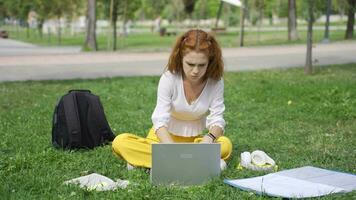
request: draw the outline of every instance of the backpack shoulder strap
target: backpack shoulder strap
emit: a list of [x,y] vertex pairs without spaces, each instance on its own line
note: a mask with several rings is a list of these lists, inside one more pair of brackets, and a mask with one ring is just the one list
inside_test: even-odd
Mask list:
[[90,100],[89,102],[90,102],[92,110],[98,121],[98,124],[100,124],[100,130],[103,137],[106,140],[112,141],[115,137],[115,136],[112,132],[107,120],[105,116],[104,110],[99,98],[99,97],[92,94],[86,94],[87,96]]
[[74,92],[71,92],[63,97],[63,102],[65,114],[66,121],[68,129],[69,137],[69,147],[79,147],[81,139],[81,129],[77,105],[76,96]]

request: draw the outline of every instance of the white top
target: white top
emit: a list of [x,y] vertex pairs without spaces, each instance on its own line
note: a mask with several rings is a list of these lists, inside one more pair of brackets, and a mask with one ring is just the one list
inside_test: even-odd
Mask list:
[[156,130],[162,127],[167,127],[168,131],[173,134],[179,136],[190,137],[200,135],[205,128],[211,129],[209,128],[213,126],[220,126],[224,131],[225,121],[223,118],[223,114],[225,109],[223,93],[224,93],[224,84],[223,80],[216,81],[212,79],[208,79],[206,85],[198,98],[193,103],[189,104],[186,99],[183,84],[183,79],[181,74],[173,74],[168,71],[161,76],[158,87],[157,96],[157,103],[154,111],[152,115],[152,119],[153,125]]

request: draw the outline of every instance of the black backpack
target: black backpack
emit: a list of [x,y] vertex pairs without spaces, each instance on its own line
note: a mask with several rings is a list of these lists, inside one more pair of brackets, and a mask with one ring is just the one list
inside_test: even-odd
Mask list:
[[87,148],[92,149],[97,146],[107,143],[115,138],[115,136],[111,130],[105,116],[103,107],[98,96],[92,94],[90,90],[70,90],[67,94],[61,97],[56,107],[53,115],[52,138],[52,144],[57,148],[70,149]]

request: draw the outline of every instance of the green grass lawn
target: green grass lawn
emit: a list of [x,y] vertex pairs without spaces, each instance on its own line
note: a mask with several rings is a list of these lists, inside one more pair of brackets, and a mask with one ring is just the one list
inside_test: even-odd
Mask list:
[[[0,84],[0,198],[5,199],[175,199],[269,199],[269,197],[260,196],[231,187],[222,182],[224,178],[233,179],[257,176],[265,173],[244,170],[240,171],[236,169],[240,153],[244,151],[263,150],[276,160],[280,170],[289,169],[308,165],[351,173],[356,173],[356,64],[317,67],[314,75],[306,76],[302,68],[280,69],[225,74],[226,134],[234,144],[233,156],[228,165],[228,169],[223,172],[220,178],[205,185],[186,188],[168,188],[151,186],[148,175],[142,168],[127,172],[125,162],[112,154],[110,145],[87,151],[68,152],[54,149],[51,145],[51,122],[54,107],[58,99],[70,89],[89,89],[101,97],[110,125],[116,134],[126,132],[145,136],[152,125],[150,117],[155,105],[156,87],[160,77],[122,77],[91,80],[6,82]],[[61,183],[89,172],[100,173],[112,179],[128,179],[131,183],[127,189],[110,192],[101,192],[85,191],[75,186],[66,186]],[[355,199],[356,192],[329,196],[320,199]],[[289,106],[288,101],[292,102]]]
[[[117,47],[119,50],[150,51],[167,51],[174,43],[177,37],[178,36],[169,36],[161,37],[157,34],[149,33],[135,33],[126,37],[118,36]],[[244,46],[251,46],[275,45],[288,44],[305,44],[306,42],[307,32],[303,30],[299,30],[298,32],[300,39],[296,41],[289,42],[287,36],[287,31],[261,31],[260,33],[253,31],[246,31],[245,33]],[[26,35],[26,29],[20,28],[18,32],[14,27],[4,26],[4,29],[9,31],[10,38],[44,46],[54,46],[58,45],[56,34],[46,35],[41,38],[39,37],[36,29],[31,29],[29,39]],[[239,32],[227,32],[217,34],[217,38],[222,47],[239,47]],[[70,35],[67,30],[62,35],[62,46],[82,46],[85,40],[85,35],[83,34]],[[344,40],[345,30],[332,30],[330,33],[330,41],[332,42]],[[99,50],[107,50],[108,38],[106,33],[102,34],[98,34],[97,39]],[[314,43],[318,43],[324,38],[324,30],[314,30],[314,34],[313,37]],[[354,38],[356,40],[356,34]]]

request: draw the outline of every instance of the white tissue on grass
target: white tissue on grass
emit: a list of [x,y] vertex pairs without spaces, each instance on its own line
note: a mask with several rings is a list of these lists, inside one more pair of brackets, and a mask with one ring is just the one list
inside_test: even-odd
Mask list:
[[129,185],[129,181],[125,180],[117,179],[116,182],[109,178],[102,175],[95,173],[93,173],[88,175],[72,179],[64,182],[64,184],[77,184],[82,188],[89,190],[103,191],[114,190],[118,188],[124,189]]
[[241,153],[241,158],[240,165],[245,168],[257,171],[273,171],[276,165],[274,160],[270,157],[264,152],[260,150],[256,150],[251,153],[249,152],[245,152]]
[[266,164],[275,165],[275,161],[270,157],[263,151],[259,150],[258,150],[251,152],[251,161],[256,165],[264,165]]
[[241,165],[244,166],[248,166],[251,162],[251,156],[250,152],[245,152],[241,153]]

